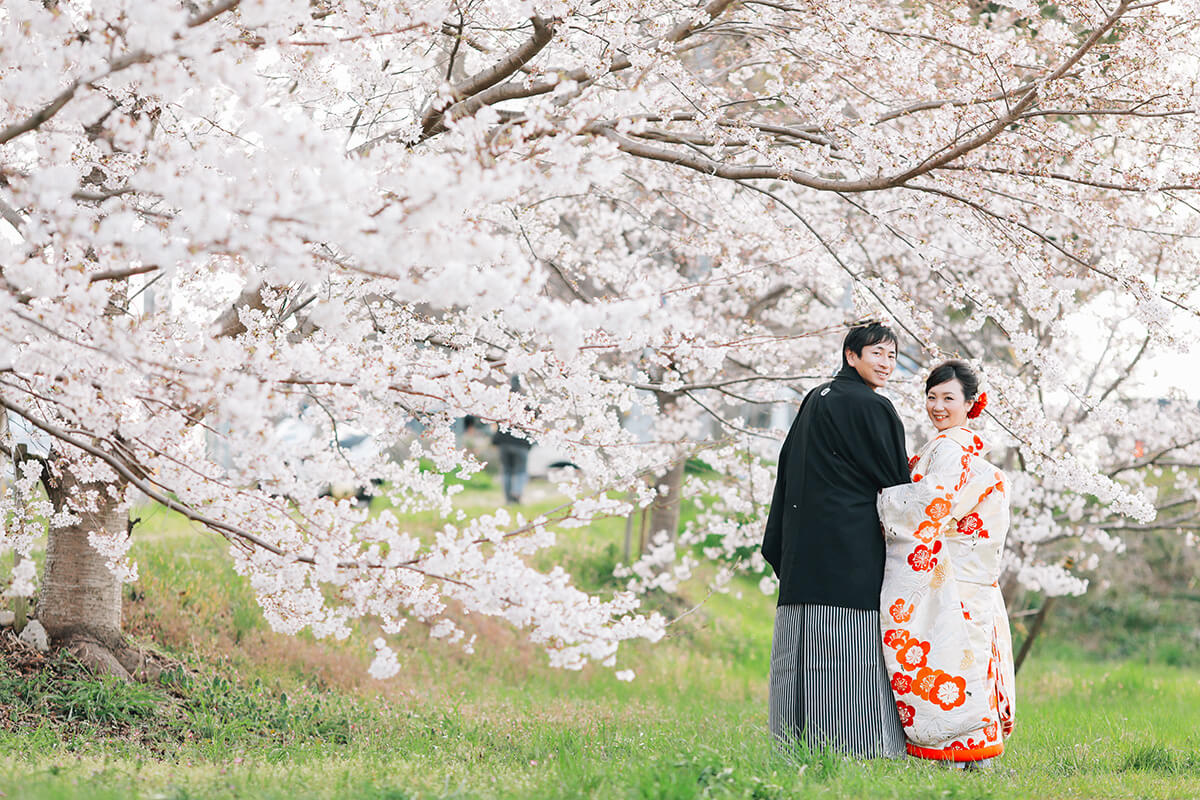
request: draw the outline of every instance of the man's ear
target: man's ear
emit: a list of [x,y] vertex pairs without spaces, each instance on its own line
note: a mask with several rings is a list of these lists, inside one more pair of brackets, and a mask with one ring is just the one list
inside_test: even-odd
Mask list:
[[854,367],[860,358],[861,357],[849,348],[844,348],[844,358],[849,366]]

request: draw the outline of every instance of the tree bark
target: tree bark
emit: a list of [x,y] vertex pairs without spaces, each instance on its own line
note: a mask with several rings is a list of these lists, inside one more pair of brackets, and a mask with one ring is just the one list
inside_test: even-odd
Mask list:
[[[631,562],[632,552],[633,528],[635,517],[639,514],[639,510],[635,504],[627,516],[625,522],[624,538],[623,559],[625,563]],[[630,502],[634,501],[636,494],[632,492],[630,494]]]
[[[154,678],[160,670],[148,662],[145,653],[128,645],[122,630],[122,599],[121,582],[106,565],[106,560],[88,541],[88,532],[100,531],[109,536],[130,535],[128,515],[106,488],[115,489],[118,497],[123,494],[124,482],[119,480],[107,485],[84,486],[78,483],[64,463],[60,460],[57,474],[48,480],[48,494],[57,511],[70,507],[79,519],[74,525],[49,529],[46,556],[38,602],[36,617],[46,630],[53,645],[69,650],[89,669],[102,674],[110,674],[125,680]],[[98,500],[93,511],[78,511],[70,500],[78,491],[98,488]]]
[[[661,490],[652,503],[649,530],[649,538],[652,543],[661,531],[666,532],[670,539],[675,540],[678,535],[681,501],[681,490],[685,471],[686,459],[681,458],[664,473],[657,476],[655,485]],[[668,490],[664,495],[661,491],[664,487]]]
[[[680,517],[681,493],[687,458],[682,456],[665,471],[655,476],[653,485],[660,490],[650,506],[649,540],[644,543],[647,547],[664,530],[672,541],[677,538]],[[660,414],[671,414],[680,395],[664,392],[656,392]],[[666,492],[661,492],[664,487]]]
[[[14,615],[13,628],[14,632],[19,635],[26,626],[28,619],[29,606],[27,597],[22,596],[13,598],[12,610]],[[14,572],[22,560],[22,555],[18,552],[14,552],[13,565]]]
[[1040,633],[1050,610],[1054,603],[1055,598],[1048,596],[1043,599],[1043,604],[1036,615],[1029,631],[1025,638],[1015,659],[1014,668],[1014,674],[1018,673],[1032,648],[1033,643]]

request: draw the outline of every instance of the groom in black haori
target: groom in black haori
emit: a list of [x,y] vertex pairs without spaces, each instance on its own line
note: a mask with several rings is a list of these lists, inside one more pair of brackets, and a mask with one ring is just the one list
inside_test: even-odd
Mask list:
[[843,367],[833,380],[810,391],[804,398],[780,453],[777,479],[761,551],[780,582],[770,669],[769,722],[771,733],[788,752],[800,740],[811,748],[828,748],[862,757],[899,757],[905,754],[905,738],[883,661],[878,613],[886,547],[875,505],[879,490],[910,481],[903,427],[891,401],[875,391],[884,386],[896,364],[897,336],[888,326],[875,322],[854,326],[843,340]]

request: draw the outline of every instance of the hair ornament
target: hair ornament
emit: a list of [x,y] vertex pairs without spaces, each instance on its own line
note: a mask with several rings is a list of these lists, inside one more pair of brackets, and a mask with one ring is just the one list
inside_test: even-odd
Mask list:
[[987,406],[988,400],[986,392],[981,392],[968,411],[966,415],[968,419],[974,419],[980,416],[983,411]]

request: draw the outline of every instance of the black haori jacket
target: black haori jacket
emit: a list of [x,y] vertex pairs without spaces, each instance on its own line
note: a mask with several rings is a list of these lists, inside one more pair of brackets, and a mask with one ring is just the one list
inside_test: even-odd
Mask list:
[[832,381],[812,389],[804,398],[780,453],[777,479],[761,551],[780,581],[778,604],[786,605],[803,603],[878,610],[884,564],[884,541],[876,508],[877,493],[883,488],[910,482],[903,426],[890,400],[872,390],[853,368],[844,367]]

